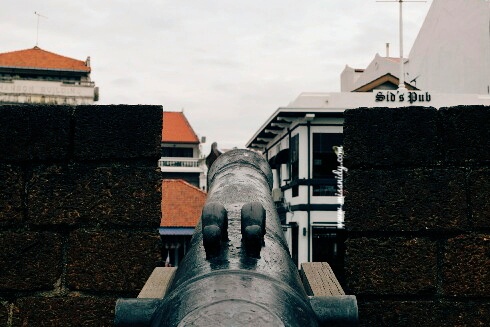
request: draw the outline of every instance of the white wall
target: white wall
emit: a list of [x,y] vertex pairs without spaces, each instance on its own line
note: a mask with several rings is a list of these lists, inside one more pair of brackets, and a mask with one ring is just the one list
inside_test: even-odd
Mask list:
[[78,105],[92,104],[94,101],[95,85],[91,84],[84,84],[80,85],[74,84],[66,84],[56,81],[19,80],[11,80],[13,81],[0,82],[0,102],[29,103],[63,104]]
[[417,88],[424,90],[452,93],[462,93],[489,94],[490,82],[490,2],[483,0],[434,0],[409,56],[409,63],[408,67],[409,79],[417,78]]

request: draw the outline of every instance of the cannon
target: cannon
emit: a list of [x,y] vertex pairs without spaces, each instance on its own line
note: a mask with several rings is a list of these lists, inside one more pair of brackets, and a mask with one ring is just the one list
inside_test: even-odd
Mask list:
[[273,180],[271,170],[267,162],[261,155],[249,150],[233,150],[219,156],[208,172],[208,194],[201,218],[192,238],[190,249],[179,266],[164,299],[119,299],[116,305],[115,326],[323,326],[357,326],[357,303],[354,296],[323,298],[307,296],[297,269],[290,256],[271,194]]

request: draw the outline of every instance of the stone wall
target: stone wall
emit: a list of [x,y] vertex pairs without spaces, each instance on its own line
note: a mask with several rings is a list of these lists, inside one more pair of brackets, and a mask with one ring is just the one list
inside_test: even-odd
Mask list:
[[346,196],[345,200],[346,220],[349,236],[346,245],[346,276],[349,292],[357,295],[361,326],[490,326],[490,107],[474,106],[436,109],[419,107],[392,109],[383,108],[348,110],[345,114],[344,137],[345,165],[349,170],[345,182]]
[[161,176],[157,164],[160,154],[162,106],[24,106],[0,106],[0,326],[113,326],[115,300],[120,297],[136,297],[154,268],[160,260],[160,239],[157,231],[161,215]]

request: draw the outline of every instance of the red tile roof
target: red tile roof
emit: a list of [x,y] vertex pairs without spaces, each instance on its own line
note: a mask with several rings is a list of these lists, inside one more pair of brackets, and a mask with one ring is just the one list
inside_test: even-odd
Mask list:
[[175,180],[163,180],[162,185],[162,212],[161,227],[195,227],[199,221],[206,198],[206,193],[198,188],[184,181],[184,180],[177,179]]
[[199,143],[199,140],[197,136],[184,115],[183,112],[163,112],[163,121],[162,138],[162,142],[167,143]]
[[49,70],[76,71],[90,72],[91,68],[83,61],[70,58],[43,50],[36,46],[35,48],[4,53],[0,53],[0,67],[19,68],[25,68]]

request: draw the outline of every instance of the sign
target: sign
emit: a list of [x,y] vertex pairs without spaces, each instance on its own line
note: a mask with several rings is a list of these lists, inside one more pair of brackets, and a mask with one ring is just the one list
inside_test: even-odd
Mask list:
[[72,86],[63,84],[59,82],[37,81],[25,81],[17,80],[13,82],[0,82],[0,93],[23,95],[33,95],[60,96],[82,97],[85,96],[93,97],[94,87],[90,86],[76,85]]
[[407,102],[411,104],[418,103],[431,102],[432,98],[431,94],[428,92],[404,91],[380,91],[376,93],[375,100],[377,102],[395,102],[402,103]]
[[339,205],[337,211],[337,228],[344,228],[344,215],[343,211],[344,195],[343,188],[344,176],[344,172],[346,172],[349,170],[343,166],[343,159],[344,155],[343,150],[343,146],[334,146],[333,149],[337,157],[338,164],[339,164],[337,169],[332,171],[334,174],[337,181],[337,188],[338,190],[336,194],[337,198],[337,202]]

